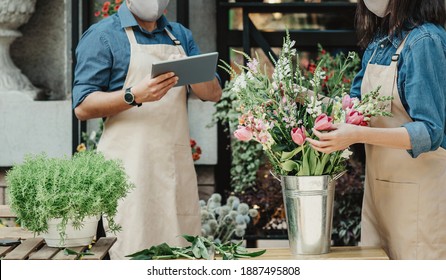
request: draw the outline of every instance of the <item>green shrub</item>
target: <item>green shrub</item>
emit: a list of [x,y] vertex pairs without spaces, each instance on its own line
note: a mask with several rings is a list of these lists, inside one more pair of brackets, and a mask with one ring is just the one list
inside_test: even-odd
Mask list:
[[130,183],[121,162],[114,160],[107,160],[101,153],[94,151],[85,151],[76,154],[71,158],[49,158],[46,154],[32,155],[27,155],[23,163],[15,165],[6,174],[7,187],[11,209],[17,216],[19,223],[29,230],[39,234],[48,230],[48,219],[61,218],[62,222],[58,225],[59,232],[63,238],[68,219],[71,219],[75,228],[81,227],[84,218],[90,216],[104,215],[108,221],[112,232],[118,231],[121,227],[113,221],[117,211],[118,200],[126,196],[134,185]]

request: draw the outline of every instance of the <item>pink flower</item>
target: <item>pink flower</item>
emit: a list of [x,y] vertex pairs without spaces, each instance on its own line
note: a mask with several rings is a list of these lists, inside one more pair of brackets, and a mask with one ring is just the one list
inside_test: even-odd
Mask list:
[[342,109],[344,110],[348,108],[349,108],[349,109],[353,107],[352,97],[351,99],[350,96],[346,95],[342,98]]
[[254,58],[253,60],[247,63],[248,68],[254,73],[257,73],[258,71],[257,67],[258,67],[259,62]]
[[234,135],[238,140],[243,141],[249,141],[252,139],[253,135],[252,131],[248,128],[243,126],[238,126],[238,128],[235,132],[234,130]]
[[306,138],[306,132],[305,127],[301,126],[300,128],[293,128],[291,131],[291,135],[293,142],[294,142],[298,145],[302,145],[305,142]]
[[263,122],[262,120],[256,120],[256,122],[255,129],[259,131],[263,131],[266,130],[267,127],[266,126]]
[[346,116],[346,123],[350,124],[363,126],[367,126],[367,122],[364,121],[364,116],[359,112],[355,110],[351,110]]
[[331,128],[332,124],[333,118],[328,116],[325,114],[321,114],[316,118],[314,126],[315,129],[321,131],[328,130]]

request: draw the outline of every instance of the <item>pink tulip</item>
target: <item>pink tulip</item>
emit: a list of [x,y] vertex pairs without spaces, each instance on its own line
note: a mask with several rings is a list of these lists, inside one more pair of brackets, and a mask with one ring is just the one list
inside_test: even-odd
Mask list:
[[364,121],[364,117],[360,112],[353,110],[349,112],[348,113],[346,116],[346,123],[355,125],[359,125],[364,126],[368,124]]
[[342,109],[344,110],[348,108],[349,108],[349,109],[353,107],[353,101],[352,103],[353,99],[349,97],[351,96],[345,95],[342,99]]
[[316,118],[314,126],[315,129],[320,131],[329,130],[331,129],[333,118],[328,116],[325,114],[321,114]]
[[298,145],[302,145],[305,142],[306,138],[306,132],[305,127],[301,126],[300,128],[293,128],[291,131],[291,135],[293,142],[294,142]]
[[243,141],[249,141],[252,139],[253,135],[252,131],[248,128],[243,126],[238,126],[238,128],[235,132],[234,130],[234,135],[238,140]]

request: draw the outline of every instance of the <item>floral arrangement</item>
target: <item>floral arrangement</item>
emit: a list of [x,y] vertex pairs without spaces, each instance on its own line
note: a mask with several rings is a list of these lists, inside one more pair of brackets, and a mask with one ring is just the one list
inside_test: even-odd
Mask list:
[[[347,123],[357,125],[367,125],[372,116],[391,116],[386,110],[387,103],[392,98],[379,96],[379,87],[363,96],[361,100],[349,97],[343,78],[346,72],[357,58],[355,52],[350,52],[343,62],[334,69],[322,69],[323,60],[317,65],[311,77],[305,75],[296,65],[299,58],[293,42],[287,33],[279,59],[273,63],[275,68],[271,78],[263,68],[258,57],[252,58],[247,54],[240,52],[248,62],[246,66],[238,65],[239,73],[226,63],[222,66],[231,76],[234,82],[230,90],[236,94],[239,107],[239,124],[233,135],[239,140],[244,141],[253,140],[260,143],[272,166],[272,172],[276,175],[304,176],[323,175],[335,175],[344,171],[346,167],[346,161],[352,153],[348,149],[327,154],[321,153],[311,148],[306,138],[317,138],[313,133],[312,129],[329,133],[334,123]],[[323,82],[327,80],[327,74],[336,86],[331,87],[327,86],[323,87]]]
[[225,205],[220,204],[222,199],[221,194],[215,193],[210,196],[207,202],[200,200],[202,232],[202,236],[203,236],[216,243],[223,244],[231,241],[232,238],[236,237],[243,238],[247,226],[252,219],[258,215],[258,210],[251,208],[245,203],[241,203],[239,198],[233,195],[229,196]]
[[[232,136],[230,143],[231,151],[231,167],[230,171],[231,181],[231,188],[237,193],[245,191],[256,186],[260,167],[264,163],[263,150],[262,145],[255,141],[239,141]],[[360,60],[357,55],[353,56],[342,76],[342,84],[338,79],[340,76],[334,74],[335,69],[345,61],[345,56],[342,52],[334,55],[328,52],[319,44],[317,56],[315,60],[310,60],[306,57],[301,57],[299,63],[305,80],[302,81],[305,87],[310,87],[310,82],[314,76],[315,71],[318,65],[322,71],[327,73],[322,83],[322,91],[327,94],[342,85],[346,88],[350,88],[352,81],[360,66]],[[231,132],[237,130],[239,123],[238,119],[240,106],[237,93],[232,89],[235,79],[228,81],[224,88],[221,100],[215,104],[215,111],[213,115],[213,124],[220,122],[228,127],[225,129]]]
[[192,155],[193,160],[196,161],[200,159],[202,152],[201,147],[197,145],[196,141],[194,139],[190,139],[190,143]]
[[97,10],[94,14],[95,17],[106,18],[116,13],[121,5],[123,0],[115,0],[113,1],[106,1],[101,5],[99,10]]

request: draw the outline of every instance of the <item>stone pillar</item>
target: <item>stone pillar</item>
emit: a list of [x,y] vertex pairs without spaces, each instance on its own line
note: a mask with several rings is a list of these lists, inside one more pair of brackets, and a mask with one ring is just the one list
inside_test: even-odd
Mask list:
[[[59,157],[71,154],[72,142],[72,115],[70,95],[71,85],[71,1],[49,0],[0,0],[0,35],[3,46],[0,56],[0,84],[0,167],[10,167],[16,163],[20,163],[26,154],[32,154],[45,153],[49,156]],[[11,57],[5,57],[10,51]],[[20,33],[16,30],[20,25]],[[18,37],[21,32],[23,36]],[[13,41],[10,49],[9,45]]]
[[0,0],[0,85],[0,98],[7,98],[7,95],[15,95],[10,98],[20,98],[26,100],[34,100],[38,92],[38,88],[34,87],[27,77],[16,67],[10,56],[10,47],[13,41],[23,34],[17,30],[23,24],[27,23],[33,13],[34,13],[36,0]]

